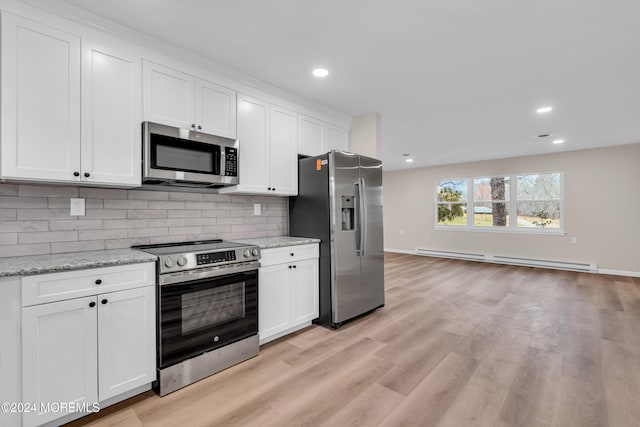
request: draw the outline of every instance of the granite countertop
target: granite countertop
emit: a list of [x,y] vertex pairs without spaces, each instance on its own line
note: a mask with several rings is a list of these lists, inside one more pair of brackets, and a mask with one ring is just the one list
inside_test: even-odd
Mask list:
[[144,252],[128,248],[124,249],[103,250],[66,253],[0,258],[0,277],[22,276],[94,268],[156,261],[157,256]]
[[322,240],[315,238],[296,237],[288,236],[280,236],[276,237],[254,238],[236,240],[233,242],[252,244],[259,246],[262,249],[274,248],[291,246],[309,244],[318,243]]

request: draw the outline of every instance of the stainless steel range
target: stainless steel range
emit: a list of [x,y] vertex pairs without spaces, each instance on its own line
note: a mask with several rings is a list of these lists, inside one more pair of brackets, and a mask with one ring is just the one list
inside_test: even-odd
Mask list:
[[134,248],[157,255],[157,277],[158,289],[157,308],[158,378],[154,389],[162,396],[257,355],[259,350],[258,327],[258,274],[260,250],[255,246],[218,240],[134,246]]

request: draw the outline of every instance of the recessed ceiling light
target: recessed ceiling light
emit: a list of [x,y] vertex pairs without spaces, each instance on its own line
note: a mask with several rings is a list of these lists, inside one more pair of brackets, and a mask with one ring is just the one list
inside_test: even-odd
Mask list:
[[327,69],[323,68],[317,68],[312,71],[312,74],[317,77],[324,77],[328,76],[329,72]]
[[404,160],[408,163],[412,163],[414,160],[411,158],[407,158]]
[[553,144],[561,144],[565,142],[565,140],[563,139],[557,139],[552,141]]
[[545,114],[551,112],[553,109],[553,107],[549,106],[545,106],[537,109],[536,112],[539,114]]

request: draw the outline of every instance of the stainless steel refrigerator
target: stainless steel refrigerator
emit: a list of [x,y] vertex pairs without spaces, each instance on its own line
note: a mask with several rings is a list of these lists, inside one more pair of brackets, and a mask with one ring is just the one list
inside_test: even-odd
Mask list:
[[382,164],[379,160],[341,151],[333,151],[323,155],[299,160],[299,173],[298,196],[289,198],[289,217],[290,235],[320,238],[320,290],[318,323],[336,328],[346,321],[384,305],[383,205],[382,182]]

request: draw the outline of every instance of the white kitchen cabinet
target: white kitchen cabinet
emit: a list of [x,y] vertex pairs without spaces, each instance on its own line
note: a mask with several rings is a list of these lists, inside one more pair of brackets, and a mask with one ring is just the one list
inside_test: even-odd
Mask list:
[[348,151],[349,145],[349,135],[348,130],[331,124],[327,122],[302,114],[298,114],[298,153],[303,155],[312,156],[323,154],[335,149],[337,150]]
[[231,193],[238,192],[252,194],[281,195],[297,195],[297,158],[296,147],[297,132],[296,113],[253,97],[238,93],[238,138],[240,142],[239,175],[239,185],[220,189],[220,193]]
[[[110,401],[137,389],[149,389],[156,376],[155,351],[155,293],[154,276],[147,274],[156,266],[152,263],[111,267],[29,276],[22,279],[22,401],[45,405],[57,402],[72,402],[89,405]],[[67,416],[66,411],[25,412],[22,423],[26,426],[38,425]],[[109,292],[124,287],[132,288]],[[48,302],[31,305],[40,301]]]
[[141,158],[140,107],[141,103],[140,58],[130,49],[112,40],[106,44],[97,43],[89,37],[84,38],[40,23],[2,12],[2,66],[1,75],[2,100],[1,169],[2,178],[39,181],[136,186],[141,184],[140,163]]
[[141,94],[142,90],[140,57],[129,46],[118,46],[114,40],[104,44],[83,39],[82,72],[81,180],[90,183],[103,183],[112,185],[141,186]]
[[318,244],[312,244],[262,250],[261,268],[259,274],[259,327],[260,345],[310,325],[312,320],[318,317],[319,311],[319,289]]
[[143,60],[143,100],[144,120],[181,128],[186,128],[230,138],[236,138],[236,95],[234,91],[169,67]]
[[80,181],[80,99],[81,65],[80,37],[6,12],[2,12],[1,33],[1,112],[2,116],[1,139],[1,156],[2,178],[53,181]]
[[[72,402],[90,405],[98,401],[98,387],[97,366],[98,362],[96,333],[98,324],[97,307],[94,297],[81,298],[24,308],[22,312],[22,342],[23,402],[37,403]],[[38,406],[37,411],[23,413],[23,426],[33,426],[57,419],[62,413],[54,411],[42,411]]]
[[349,149],[349,130],[331,125],[330,125],[325,126],[325,137],[323,141],[323,152],[328,152],[333,150],[348,151]]
[[156,356],[155,335],[155,288],[151,286],[106,294],[98,295],[98,371],[99,385],[98,396],[101,401],[108,399],[143,385],[151,383],[156,379],[155,360]]

